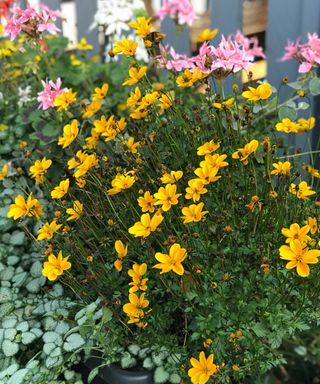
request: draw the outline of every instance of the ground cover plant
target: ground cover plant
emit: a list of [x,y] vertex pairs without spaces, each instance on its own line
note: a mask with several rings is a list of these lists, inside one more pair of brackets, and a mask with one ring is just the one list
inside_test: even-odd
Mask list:
[[[24,152],[20,170],[30,177],[7,204],[7,216],[18,222],[39,247],[43,248],[42,273],[49,285],[61,284],[84,308],[73,317],[75,346],[72,351],[84,350],[88,356],[98,353],[105,365],[116,363],[125,368],[142,367],[154,370],[155,383],[172,383],[191,382],[195,384],[240,382],[248,377],[261,378],[274,367],[286,363],[280,346],[318,324],[319,255],[317,181],[320,175],[315,165],[319,151],[311,146],[309,132],[317,125],[310,106],[310,96],[320,94],[316,60],[310,58],[310,50],[315,51],[320,44],[319,36],[309,35],[307,44],[289,45],[284,59],[293,58],[299,60],[301,76],[293,84],[284,79],[281,85],[272,85],[266,82],[241,84],[239,77],[241,70],[247,70],[254,57],[264,55],[256,40],[246,38],[238,33],[212,45],[205,40],[197,56],[188,58],[161,44],[162,34],[153,30],[150,18],[140,17],[128,24],[136,32],[136,38],[117,41],[109,52],[110,63],[95,67],[87,58],[75,78],[64,75],[63,66],[81,58],[60,52],[51,66],[47,59],[51,44],[58,49],[63,42],[54,38],[45,40],[37,27],[23,44],[35,42],[42,53],[33,46],[26,48],[34,55],[38,82],[31,85],[37,109],[27,121],[33,131],[30,143],[20,143],[20,150]],[[151,64],[139,63],[134,56],[140,38],[148,52]],[[306,135],[306,147],[301,150],[288,145],[287,137]],[[290,86],[291,96],[284,102],[279,101],[279,89]],[[224,81],[232,77],[232,93],[226,94]],[[2,167],[3,184],[7,180],[8,165]],[[122,55],[121,64],[111,62]],[[204,33],[208,40],[217,33]],[[43,73],[37,69],[44,60]],[[14,67],[16,61],[9,61],[9,68]],[[95,71],[91,80],[88,69]]]

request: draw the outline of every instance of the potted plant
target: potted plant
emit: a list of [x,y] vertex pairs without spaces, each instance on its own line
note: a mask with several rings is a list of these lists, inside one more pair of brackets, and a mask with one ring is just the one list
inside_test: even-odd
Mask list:
[[[33,153],[29,172],[50,202],[43,208],[35,192],[18,195],[7,213],[18,221],[29,215],[41,221],[36,236],[41,245],[47,242],[48,258],[44,261],[42,273],[50,281],[58,280],[73,291],[78,298],[89,306],[96,301],[95,310],[77,318],[80,335],[91,341],[83,347],[89,357],[99,351],[103,366],[115,364],[129,370],[139,365],[151,371],[155,383],[177,383],[190,381],[194,384],[239,382],[248,376],[259,377],[284,361],[279,348],[283,340],[305,329],[317,319],[317,292],[319,287],[318,244],[316,185],[317,172],[313,162],[301,168],[301,153],[283,142],[275,133],[279,131],[289,135],[301,135],[315,127],[315,119],[298,117],[300,97],[308,109],[305,97],[319,82],[313,69],[296,82],[290,103],[280,104],[276,88],[267,83],[255,84],[242,91],[238,74],[249,67],[254,54],[262,54],[255,42],[239,34],[222,40],[216,48],[204,43],[198,56],[174,58],[163,48],[161,57],[153,57],[157,69],[152,71],[133,60],[137,42],[126,38],[115,43],[110,56],[123,55],[128,72],[120,81],[128,95],[122,100],[115,100],[119,87],[107,79],[94,89],[76,92],[69,88],[59,91],[49,111],[56,119],[57,137],[40,156],[38,152]],[[158,50],[161,34],[151,32],[151,21],[144,17],[130,23],[152,56]],[[224,80],[233,75],[232,95],[224,95]],[[97,367],[90,379],[100,372]]]

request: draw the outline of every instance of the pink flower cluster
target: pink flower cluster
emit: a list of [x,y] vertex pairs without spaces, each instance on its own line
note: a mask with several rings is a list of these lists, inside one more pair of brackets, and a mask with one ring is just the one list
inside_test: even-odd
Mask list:
[[306,73],[312,70],[315,66],[320,64],[320,40],[319,36],[315,33],[308,33],[308,42],[304,44],[300,44],[300,42],[298,39],[295,43],[289,41],[287,46],[285,48],[285,53],[281,60],[286,61],[291,59],[295,59],[300,65],[298,71],[301,73]]
[[58,97],[63,91],[67,91],[67,88],[61,89],[61,80],[62,79],[58,78],[55,84],[52,80],[48,81],[49,80],[43,81],[42,79],[43,91],[39,92],[37,100],[40,104],[39,105],[39,109],[41,109],[45,110],[54,106],[54,101],[57,95]]
[[182,25],[185,24],[191,26],[192,22],[196,17],[195,11],[194,11],[193,7],[189,1],[190,0],[163,0],[162,6],[157,13],[161,20],[168,16],[178,21],[178,24]]
[[187,68],[194,69],[197,67],[201,72],[207,74],[213,71],[222,69],[226,72],[237,72],[243,69],[247,69],[254,59],[256,57],[265,57],[262,48],[258,46],[258,40],[255,38],[247,38],[239,32],[235,35],[230,35],[227,39],[223,37],[218,47],[210,46],[207,41],[200,47],[199,54],[190,58],[185,55],[176,53],[172,47],[161,47],[161,56],[159,60],[160,65],[170,70],[174,69],[179,72]]
[[54,25],[54,23],[60,15],[60,11],[54,11],[50,9],[46,6],[42,4],[40,6],[40,11],[38,11],[32,7],[28,2],[26,9],[22,9],[16,3],[11,9],[11,18],[7,16],[6,22],[5,31],[11,35],[11,40],[15,39],[18,33],[22,31],[31,37],[37,38],[42,32],[47,31],[51,33],[54,33],[60,30]]

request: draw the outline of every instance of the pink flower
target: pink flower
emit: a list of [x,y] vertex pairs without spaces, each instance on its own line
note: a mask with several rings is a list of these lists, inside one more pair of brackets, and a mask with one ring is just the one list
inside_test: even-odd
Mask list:
[[285,55],[279,60],[284,61],[294,59],[299,63],[299,73],[307,73],[320,64],[320,40],[319,36],[315,33],[308,33],[308,41],[304,44],[300,44],[298,39],[295,43],[289,41],[285,49]]
[[37,100],[40,104],[39,105],[39,110],[40,108],[44,110],[54,106],[54,101],[57,95],[58,97],[62,92],[67,90],[67,88],[61,89],[61,80],[62,79],[58,78],[55,84],[52,80],[48,81],[49,80],[43,81],[42,79],[42,84],[44,88],[43,91],[39,92]]
[[194,10],[189,0],[163,0],[163,4],[157,14],[162,21],[166,16],[168,16],[178,21],[180,25],[186,24],[190,26],[192,22],[196,17]]
[[7,24],[4,30],[11,35],[11,40],[15,39],[18,33],[22,31],[27,32],[28,35],[35,38],[39,38],[39,36],[42,32],[47,31],[51,33],[56,33],[59,29],[55,26],[54,22],[60,15],[59,11],[54,11],[43,5],[42,4],[40,8],[40,12],[36,11],[28,2],[26,8],[27,9],[21,9],[18,5],[14,5],[11,10],[12,16],[11,18],[7,17]]
[[190,58],[183,54],[176,53],[173,47],[169,48],[168,44],[166,47],[160,45],[160,49],[161,55],[158,59],[160,66],[165,68],[169,70],[173,70],[173,69],[179,72],[185,69],[190,68],[194,68],[195,66],[192,58]]

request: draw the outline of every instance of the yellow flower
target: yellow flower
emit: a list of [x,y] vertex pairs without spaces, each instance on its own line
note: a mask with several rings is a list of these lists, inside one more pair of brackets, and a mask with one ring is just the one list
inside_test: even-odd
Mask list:
[[139,88],[140,87],[136,87],[134,91],[130,92],[130,94],[129,98],[128,98],[126,103],[128,107],[133,107],[137,105],[141,98],[141,92]]
[[123,175],[121,174],[117,174],[115,178],[112,180],[111,184],[113,188],[112,188],[107,191],[108,195],[113,195],[117,194],[126,189],[129,189],[134,184],[136,180],[135,176],[131,176],[128,171],[127,173]]
[[84,161],[79,164],[75,173],[74,172],[74,177],[76,178],[80,178],[86,175],[86,174],[91,168],[95,167],[98,163],[98,161],[95,153],[94,153],[90,155],[85,154],[85,156]]
[[300,225],[296,223],[290,225],[290,228],[282,228],[281,233],[287,238],[285,242],[288,243],[292,242],[294,240],[298,240],[302,242],[306,242],[312,239],[306,234],[310,231],[310,229],[309,225],[306,225],[300,228]]
[[135,53],[138,46],[138,43],[128,39],[124,39],[120,41],[119,41],[114,44],[113,53],[116,54],[123,54],[127,56],[133,56]]
[[178,204],[178,198],[182,195],[176,193],[177,191],[177,186],[174,184],[168,184],[164,187],[160,187],[157,193],[154,194],[154,196],[157,200],[154,205],[159,205],[163,206],[161,207],[163,211],[167,211],[170,210],[171,206],[174,205]]
[[200,72],[198,68],[196,68],[193,73],[192,71],[191,73],[190,69],[185,69],[182,75],[181,75],[177,77],[176,82],[179,87],[190,87],[198,80],[199,80],[205,76]]
[[165,173],[160,179],[163,184],[173,184],[180,180],[182,178],[183,174],[183,172],[181,171],[172,171],[169,173]]
[[206,41],[210,41],[211,40],[217,35],[218,31],[218,29],[216,28],[212,30],[208,29],[210,28],[205,28],[200,34],[198,34],[197,38],[197,42],[202,43]]
[[136,21],[134,22],[129,22],[128,25],[129,26],[135,29],[135,31],[138,37],[143,38],[145,38],[150,34],[152,25],[151,24],[151,18],[146,19],[145,17],[138,17]]
[[269,197],[275,199],[278,197],[278,193],[275,191],[270,191],[269,193]]
[[139,81],[145,74],[147,70],[147,66],[144,66],[139,68],[133,67],[132,66],[129,70],[129,79],[128,79],[121,84],[124,86],[130,86],[135,84],[139,82]]
[[308,165],[304,164],[302,167],[305,171],[309,173],[312,177],[319,178],[320,178],[320,174],[319,170],[318,170],[314,168],[310,165]]
[[135,142],[133,137],[130,137],[127,141],[123,141],[124,144],[130,149],[131,153],[135,154],[136,152],[137,154],[137,149],[142,146],[141,145],[140,142]]
[[14,221],[21,217],[26,216],[34,216],[38,219],[40,215],[44,214],[42,206],[38,200],[32,198],[32,192],[28,197],[26,202],[22,195],[18,195],[15,199],[15,203],[10,205],[10,208],[8,214],[8,218],[13,217]]
[[5,163],[2,168],[1,172],[0,173],[0,181],[4,180],[7,175],[9,166],[7,163]]
[[267,83],[259,85],[257,88],[250,87],[249,85],[249,90],[242,93],[242,96],[247,99],[254,102],[267,99],[272,95],[271,85],[268,83]]
[[138,203],[138,205],[142,208],[142,212],[149,212],[153,213],[155,210],[154,203],[155,205],[156,200],[151,194],[148,190],[144,194],[144,196],[142,196],[137,199]]
[[159,96],[159,94],[157,91],[153,91],[155,92],[145,94],[144,98],[143,96],[139,104],[139,110],[141,109],[145,109],[149,107],[151,105],[155,103]]
[[228,163],[224,161],[227,157],[227,155],[225,154],[221,155],[217,154],[212,155],[208,154],[206,155],[205,156],[205,160],[201,162],[200,163],[200,167],[205,167],[203,166],[208,165],[214,168],[220,168],[225,167],[229,165]]
[[68,208],[66,211],[66,213],[70,215],[67,220],[67,221],[74,220],[78,220],[82,214],[83,212],[83,205],[80,201],[76,200],[73,204],[73,208]]
[[88,41],[84,38],[81,38],[80,42],[77,44],[76,44],[75,48],[81,50],[92,50],[93,48],[94,47],[86,42]]
[[118,256],[119,259],[123,258],[127,255],[128,249],[128,245],[124,245],[122,241],[120,240],[116,240],[114,246]]
[[254,153],[257,149],[259,145],[259,142],[256,140],[252,140],[242,148],[238,148],[237,151],[232,154],[232,158],[234,159],[238,159],[245,165],[249,164],[248,163],[248,158],[250,154]]
[[303,133],[306,131],[308,131],[314,128],[315,124],[315,118],[313,117],[308,118],[310,119],[306,119],[302,118],[298,119],[297,123],[299,126],[297,134],[298,133]]
[[139,291],[139,290],[144,291],[148,290],[147,289],[147,285],[146,284],[148,280],[148,278],[142,278],[146,273],[147,269],[147,265],[148,264],[144,263],[140,265],[136,263],[131,267],[133,268],[128,271],[128,275],[132,278],[132,282],[128,283],[130,284],[128,285],[132,287],[129,289],[129,293],[133,293]]
[[144,238],[148,237],[151,233],[152,232],[154,232],[164,219],[162,215],[160,214],[156,214],[151,218],[149,213],[147,213],[142,215],[139,222],[136,222],[133,226],[128,229],[129,233],[134,235],[136,237],[144,237]]
[[64,126],[63,131],[63,136],[59,136],[58,143],[58,145],[62,146],[64,148],[68,147],[76,138],[79,132],[78,123],[78,121],[77,120],[73,120],[71,124],[68,124]]
[[81,65],[81,61],[78,59],[77,58],[74,54],[71,54],[70,57],[70,61],[71,65],[76,66],[77,66]]
[[282,245],[279,250],[281,259],[288,260],[290,261],[286,265],[286,269],[291,269],[296,268],[298,275],[302,277],[307,277],[310,273],[310,269],[308,264],[316,264],[320,255],[320,250],[310,250],[307,248],[305,243],[303,243],[296,239],[294,240],[290,242],[290,246]]
[[292,122],[290,119],[286,118],[285,118],[279,123],[277,123],[275,127],[277,131],[281,132],[290,133],[298,133],[299,129],[299,124],[295,123],[297,122]]
[[107,95],[109,89],[109,85],[106,83],[104,83],[100,89],[99,87],[95,88],[94,93],[92,95],[92,100],[94,101],[102,99],[104,99]]
[[124,304],[123,306],[123,310],[129,318],[128,324],[133,323],[137,323],[141,320],[140,319],[144,317],[144,313],[143,309],[147,307],[149,305],[149,301],[145,299],[145,293],[143,293],[139,296],[134,293],[130,293],[129,296],[129,303]]
[[204,216],[209,212],[207,211],[202,211],[204,204],[202,201],[201,203],[197,204],[193,204],[187,207],[182,208],[182,214],[185,216],[181,217],[185,220],[183,222],[184,224],[193,222],[197,222],[201,221]]
[[173,104],[172,100],[167,94],[163,94],[159,99],[159,108],[164,109],[170,109]]
[[201,195],[207,193],[207,189],[205,188],[204,187],[205,184],[203,180],[201,179],[193,179],[188,182],[188,186],[186,189],[186,193],[185,198],[188,199],[193,199],[194,202],[196,202],[200,200]]
[[228,108],[232,106],[235,100],[236,99],[232,97],[222,102],[218,103],[216,102],[212,103],[212,106],[217,109],[223,109],[221,108],[226,107]]
[[60,111],[66,109],[73,103],[76,101],[76,97],[77,93],[75,92],[73,93],[71,88],[66,91],[62,91],[61,95],[56,96],[55,100],[54,101],[54,106],[59,108],[56,110]]
[[44,182],[44,174],[45,174],[52,164],[52,160],[48,159],[47,160],[45,156],[42,160],[37,160],[29,169],[32,178],[33,178],[40,184]]
[[48,258],[48,261],[44,262],[42,271],[42,275],[48,278],[48,280],[53,281],[63,274],[63,271],[67,270],[71,268],[71,264],[68,260],[69,256],[63,258],[62,251],[60,251],[57,256],[57,258],[54,254],[50,254]]
[[123,261],[120,259],[118,259],[114,261],[114,266],[116,270],[120,272],[122,271],[122,267]]
[[273,163],[273,166],[275,169],[271,171],[271,174],[279,175],[281,174],[286,176],[290,176],[291,163],[289,161],[283,162],[279,161],[281,162],[275,163]]
[[220,147],[220,143],[216,143],[212,140],[210,141],[205,143],[197,148],[197,155],[200,156],[204,156],[208,154],[210,154],[215,151]]
[[219,171],[219,168],[213,167],[212,166],[208,164],[205,164],[201,167],[196,169],[194,172],[198,177],[198,178],[202,180],[204,184],[207,184],[212,183],[216,181],[221,178],[221,176],[217,176],[217,172]]
[[258,196],[255,195],[251,197],[251,202],[246,205],[245,206],[253,213],[256,208],[260,211],[262,207],[262,203],[260,201]]
[[186,249],[181,247],[177,242],[170,247],[169,251],[169,255],[158,252],[155,254],[155,258],[160,262],[153,267],[154,268],[162,269],[161,270],[160,274],[167,273],[172,271],[179,275],[184,275],[184,268],[182,262],[186,259],[187,255]]
[[102,105],[102,100],[100,99],[95,99],[97,100],[93,100],[90,104],[86,105],[84,110],[82,116],[83,119],[92,117],[94,115],[101,109]]
[[297,185],[293,183],[292,182],[289,188],[289,192],[293,194],[300,199],[307,200],[308,200],[308,196],[312,195],[316,193],[315,191],[311,190],[311,188],[304,180]]
[[56,220],[53,220],[51,223],[47,222],[38,230],[38,235],[37,240],[52,239],[53,236],[55,232],[57,232],[62,225],[63,224],[57,224]]
[[188,374],[191,379],[192,384],[206,384],[210,378],[212,376],[217,373],[219,367],[213,363],[214,357],[212,353],[207,359],[204,352],[202,351],[199,355],[199,360],[193,358],[189,359],[192,366],[193,367],[188,370]]
[[315,234],[318,230],[317,219],[312,217],[308,217],[307,221],[304,223],[308,225],[310,229],[310,233],[313,234]]
[[52,199],[60,199],[64,196],[65,196],[68,191],[70,183],[70,181],[67,177],[67,179],[61,181],[58,186],[57,186],[51,191],[51,195]]

